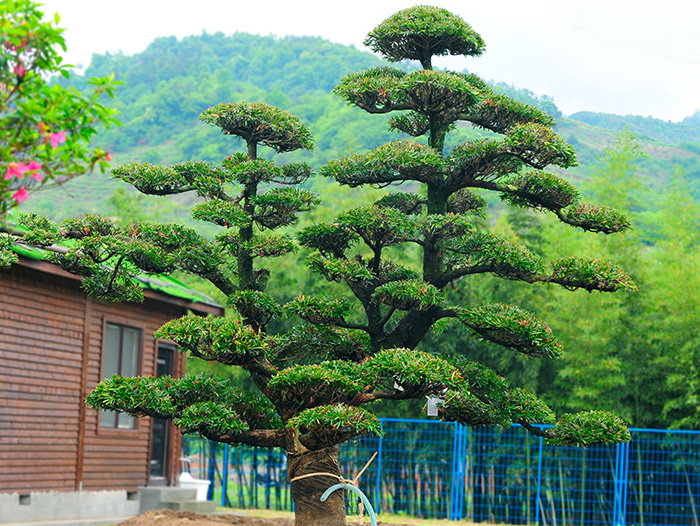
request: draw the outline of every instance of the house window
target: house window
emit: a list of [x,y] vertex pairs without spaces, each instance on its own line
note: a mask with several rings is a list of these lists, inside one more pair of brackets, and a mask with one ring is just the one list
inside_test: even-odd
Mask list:
[[[102,372],[102,378],[109,378],[115,375],[130,377],[138,376],[139,371],[141,331],[136,329],[107,323],[105,327]],[[136,425],[136,419],[126,414],[107,411],[101,414],[100,427],[116,429],[134,429]]]

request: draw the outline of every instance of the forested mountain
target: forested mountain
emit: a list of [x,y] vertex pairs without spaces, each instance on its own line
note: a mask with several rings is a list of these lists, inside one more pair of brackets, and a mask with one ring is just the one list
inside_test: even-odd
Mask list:
[[[303,160],[318,168],[329,160],[356,151],[372,148],[397,138],[398,134],[387,130],[388,117],[372,116],[346,104],[331,92],[342,76],[348,73],[387,64],[372,54],[315,37],[265,37],[241,33],[230,35],[206,34],[179,39],[172,37],[155,39],[144,52],[129,56],[118,54],[95,55],[83,76],[72,76],[68,82],[80,88],[93,76],[114,74],[115,78],[124,83],[111,103],[120,113],[118,117],[124,125],[100,133],[95,142],[110,152],[115,164],[137,161],[169,164],[185,159],[204,159],[217,163],[237,147],[233,139],[199,122],[198,117],[203,110],[219,102],[249,100],[269,103],[294,113],[309,126],[315,137],[315,150],[282,155],[281,162]],[[54,217],[66,217],[84,210],[86,203],[93,211],[103,209],[107,198],[118,184],[102,174],[76,181],[64,189],[67,199],[56,200],[52,195],[40,194],[24,208],[36,210]],[[549,97],[539,97],[529,91],[498,83],[495,89],[557,116],[562,115]],[[455,135],[450,146],[458,144],[468,137],[487,135],[485,131],[464,127]],[[70,196],[83,196],[79,203]]]
[[[124,83],[114,102],[124,126],[102,132],[96,140],[109,151],[117,164],[134,160],[168,164],[184,159],[206,159],[216,163],[231,153],[231,139],[198,122],[199,112],[221,101],[255,100],[273,104],[298,115],[314,133],[316,144],[313,152],[290,154],[283,160],[302,159],[317,167],[330,160],[354,151],[368,149],[398,137],[396,133],[387,131],[386,120],[346,105],[330,91],[344,74],[384,64],[375,55],[316,37],[266,37],[240,33],[230,35],[205,33],[180,39],[173,37],[158,38],[143,52],[130,56],[119,54],[94,55],[84,76],[73,76],[70,82],[81,88],[89,77],[113,74]],[[672,123],[646,117],[622,116],[584,112],[564,117],[552,98],[502,83],[491,83],[496,90],[548,112],[558,120],[558,131],[577,149],[580,165],[573,173],[586,178],[599,155],[626,126],[637,136],[643,150],[652,155],[635,163],[638,173],[653,188],[660,189],[677,170],[683,173],[696,197],[700,197],[700,114]],[[463,128],[449,148],[469,137],[487,133],[473,128]],[[51,206],[46,198],[38,198],[33,206]],[[86,178],[76,184],[91,186]],[[105,179],[98,177],[97,186],[103,186]]]
[[700,143],[700,110],[693,115],[688,117],[677,123],[654,118],[630,115],[624,116],[610,114],[590,112],[578,112],[571,115],[570,119],[605,129],[620,131],[626,127],[639,137],[669,144],[680,143]]
[[[565,118],[551,98],[501,83],[491,83],[496,90],[548,112],[558,120],[557,132],[577,149],[579,167],[565,171],[592,199],[621,209],[631,214],[635,229],[621,240],[594,239],[595,251],[626,268],[639,285],[640,292],[611,296],[537,288],[534,292],[485,278],[466,281],[451,293],[507,302],[513,298],[548,320],[568,350],[565,367],[503,354],[500,349],[481,344],[457,329],[434,335],[429,344],[453,352],[470,352],[512,380],[550,399],[557,411],[600,407],[618,412],[636,426],[700,428],[700,411],[694,401],[700,380],[700,330],[695,321],[700,315],[700,279],[694,269],[700,260],[700,112],[677,124],[649,118],[581,112]],[[204,159],[217,163],[237,149],[234,139],[200,123],[197,115],[219,102],[250,100],[270,103],[297,114],[315,136],[314,152],[277,155],[282,161],[305,160],[317,169],[331,159],[375,147],[399,136],[387,130],[387,120],[346,105],[330,91],[345,74],[384,64],[373,54],[312,37],[263,37],[239,33],[229,36],[218,33],[183,38],[159,38],[137,55],[95,55],[84,75],[69,80],[79,86],[87,78],[112,74],[123,83],[114,102],[124,126],[100,133],[96,141],[113,155],[113,166],[136,160],[168,164],[190,159]],[[88,210],[115,215],[126,212],[135,219],[178,214],[177,209],[120,194],[107,201],[119,185],[106,175],[96,174],[73,180],[65,189],[36,195],[21,207],[60,219]],[[586,256],[592,243],[562,232],[549,219],[516,211],[502,215],[492,229],[522,243],[549,260],[567,251]],[[320,181],[310,182],[321,193],[323,204],[303,221],[327,220],[329,216],[369,198],[373,191],[348,190]],[[304,253],[294,262],[286,264],[283,281],[270,286],[285,299],[318,286],[303,268]],[[462,126],[447,149],[469,137],[488,135],[482,130]],[[137,208],[146,201],[149,208]]]
[[[266,102],[293,112],[309,125],[316,137],[315,153],[306,156],[309,163],[320,164],[345,152],[376,146],[397,136],[387,131],[385,121],[367,116],[364,112],[347,106],[330,92],[344,74],[386,64],[372,54],[315,37],[265,37],[239,33],[229,36],[207,33],[178,40],[174,37],[156,39],[144,52],[131,56],[117,54],[95,55],[84,76],[70,80],[79,86],[87,77],[112,74],[125,83],[115,101],[124,127],[102,133],[99,140],[116,153],[167,161],[173,151],[175,160],[184,157],[205,157],[213,161],[230,152],[230,140],[216,136],[216,132],[196,125],[199,113],[219,101],[248,99]],[[532,104],[557,117],[562,115],[550,97],[538,97],[530,91],[496,83],[496,91],[506,92],[515,99]],[[473,130],[464,130],[468,134],[480,133]]]
[[198,115],[205,109],[221,101],[246,100],[263,101],[293,112],[312,127],[317,140],[315,153],[306,159],[319,164],[338,154],[354,136],[370,146],[381,143],[389,137],[384,127],[361,117],[361,112],[351,112],[330,92],[341,77],[350,72],[382,65],[381,61],[371,54],[312,37],[289,37],[280,39],[237,33],[229,37],[219,33],[178,39],[174,37],[157,39],[142,53],[133,56],[115,55],[95,55],[85,76],[114,73],[116,78],[125,82],[116,102],[124,126],[119,130],[103,134],[100,140],[117,152],[149,157],[152,161],[169,160],[169,152],[176,152],[172,159],[201,157],[216,161],[230,153],[232,139],[219,136],[217,131],[197,124]]

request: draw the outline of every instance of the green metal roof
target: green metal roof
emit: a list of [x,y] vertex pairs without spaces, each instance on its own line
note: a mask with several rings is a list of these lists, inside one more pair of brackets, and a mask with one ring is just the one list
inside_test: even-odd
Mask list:
[[[196,302],[206,303],[219,306],[212,298],[205,294],[190,288],[181,281],[174,277],[165,275],[153,275],[139,274],[134,277],[142,288],[158,291],[170,296]],[[46,260],[49,254],[50,250],[42,249],[25,245],[15,245],[12,250],[19,255],[30,259],[39,260]]]
[[[220,307],[212,298],[205,294],[192,289],[181,281],[174,277],[166,275],[154,275],[140,274],[134,277],[142,288],[153,290],[163,293],[170,296],[195,302],[204,303]],[[13,246],[13,251],[19,255],[34,260],[47,260],[51,250],[44,249],[22,244],[17,244]],[[24,229],[15,224],[11,213],[4,219],[15,231]]]

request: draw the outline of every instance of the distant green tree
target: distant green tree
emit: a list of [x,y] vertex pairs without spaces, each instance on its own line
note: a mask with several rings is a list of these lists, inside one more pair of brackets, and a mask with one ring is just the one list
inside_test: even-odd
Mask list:
[[[556,406],[569,411],[602,407],[613,410],[636,425],[641,425],[644,409],[639,403],[641,391],[651,392],[648,373],[654,367],[642,322],[644,305],[643,294],[639,293],[617,295],[567,294],[561,291],[553,291],[541,308],[548,312],[553,326],[566,331],[561,342],[570,350],[552,382],[540,388]],[[625,130],[591,168],[591,178],[581,187],[593,200],[603,200],[626,214],[631,214],[640,207],[636,199],[642,185],[635,170],[636,163],[643,157],[635,138]],[[562,253],[584,254],[594,250],[603,257],[624,266],[637,283],[642,283],[644,292],[648,292],[641,234],[639,230],[628,230],[622,236],[600,237],[593,240],[579,232],[573,232],[556,224],[549,223],[542,227],[548,238],[545,248],[546,257],[560,257]]]
[[592,250],[617,264],[622,264],[640,287],[639,292],[619,295],[570,294],[555,288],[533,299],[537,311],[545,314],[554,330],[562,333],[560,341],[569,351],[553,377],[539,379],[537,390],[559,411],[587,410],[598,407],[615,412],[636,427],[666,428],[671,427],[696,428],[698,424],[693,408],[695,344],[698,333],[694,320],[698,317],[694,267],[697,263],[698,227],[698,205],[690,196],[689,186],[678,175],[654,201],[640,170],[646,160],[637,140],[628,130],[624,130],[591,168],[590,179],[580,187],[591,199],[602,199],[633,217],[636,228],[621,236],[599,237],[592,240],[586,235],[545,220],[539,231],[545,236],[544,255],[550,259],[565,253],[584,254]]
[[[530,312],[508,304],[448,305],[443,291],[453,283],[487,272],[509,280],[605,291],[635,287],[630,278],[614,264],[585,257],[560,258],[547,270],[542,259],[522,246],[481,230],[477,218],[485,213],[485,201],[471,189],[494,191],[511,205],[551,212],[565,223],[593,232],[614,233],[629,227],[626,217],[610,208],[583,203],[571,185],[542,169],[550,165],[566,168],[576,163],[574,150],[553,132],[554,119],[543,112],[495,93],[475,75],[432,71],[432,57],[447,54],[479,56],[485,47],[480,36],[460,18],[443,9],[421,6],[398,12],[369,33],[366,43],[392,61],[418,60],[424,69],[412,71],[382,67],[344,76],[334,92],[372,115],[400,111],[390,122],[393,128],[413,137],[425,136],[428,145],[402,140],[328,163],[320,173],[350,187],[409,183],[414,193],[391,193],[371,205],[350,209],[333,220],[300,231],[297,241],[314,251],[307,260],[310,270],[344,286],[349,294],[326,296],[299,295],[282,307],[266,292],[270,271],[257,266],[259,258],[284,255],[295,248],[290,238],[262,233],[292,224],[297,212],[309,209],[316,200],[311,193],[286,186],[301,183],[311,171],[306,164],[278,165],[258,157],[258,145],[266,145],[281,153],[311,147],[310,133],[291,115],[263,104],[226,103],[206,110],[200,118],[243,140],[247,151],[226,158],[220,167],[194,161],[166,167],[134,162],[112,172],[144,193],[162,195],[194,190],[206,200],[193,208],[194,217],[223,227],[212,242],[179,225],[137,224],[122,228],[102,217],[86,216],[57,225],[35,216],[26,218],[27,242],[49,244],[71,237],[75,244],[55,258],[65,269],[85,275],[85,289],[108,300],[139,299],[139,290],[130,279],[135,271],[167,273],[182,269],[212,281],[227,297],[241,319],[205,319],[194,315],[171,321],[156,332],[197,357],[243,367],[263,395],[256,397],[225,382],[202,377],[168,378],[110,378],[100,383],[87,399],[96,408],[172,419],[184,433],[196,432],[220,442],[283,448],[287,454],[297,525],[346,525],[344,496],[336,491],[323,503],[319,497],[339,478],[338,444],[361,436],[381,433],[380,421],[368,408],[372,402],[436,398],[439,418],[472,426],[518,424],[553,443],[586,445],[630,440],[626,425],[612,414],[594,411],[557,418],[544,402],[463,355],[451,358],[415,348],[438,321],[462,323],[476,336],[534,357],[558,357],[562,351],[550,328]],[[467,142],[444,156],[446,136],[459,120],[492,131],[492,138]],[[304,322],[276,335],[267,329],[284,313],[299,316]],[[555,428],[541,429],[536,423],[556,423]]]
[[173,216],[177,207],[174,202],[165,202],[152,198],[148,198],[142,194],[128,190],[123,187],[118,187],[110,196],[108,202],[108,212],[115,220],[119,224],[125,225],[137,222],[162,222],[166,221]]
[[665,426],[687,429],[700,429],[700,405],[698,401],[698,388],[700,384],[700,328],[697,321],[700,316],[700,278],[697,269],[700,264],[700,205],[689,196],[688,187],[680,178],[676,178],[664,193],[662,204],[657,216],[660,238],[656,243],[654,257],[649,263],[648,340],[655,352],[655,359],[651,365],[657,374],[657,380],[653,387],[657,413],[661,408]]
[[91,146],[90,141],[100,125],[119,124],[114,118],[115,111],[101,104],[103,96],[113,96],[116,84],[110,77],[93,78],[89,80],[92,88],[84,93],[49,82],[52,75],[69,76],[70,66],[64,65],[58,48],[65,50],[63,30],[57,27],[58,15],[51,21],[44,21],[39,5],[29,0],[0,0],[0,216],[28,198],[30,193],[40,188],[63,183],[98,166],[102,169],[108,166],[109,156],[106,151]]

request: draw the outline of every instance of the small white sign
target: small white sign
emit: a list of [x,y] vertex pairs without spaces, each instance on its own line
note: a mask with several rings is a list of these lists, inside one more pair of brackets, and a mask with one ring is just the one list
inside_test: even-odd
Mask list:
[[445,400],[443,398],[433,397],[428,398],[427,411],[427,416],[438,416],[438,406],[444,404]]

